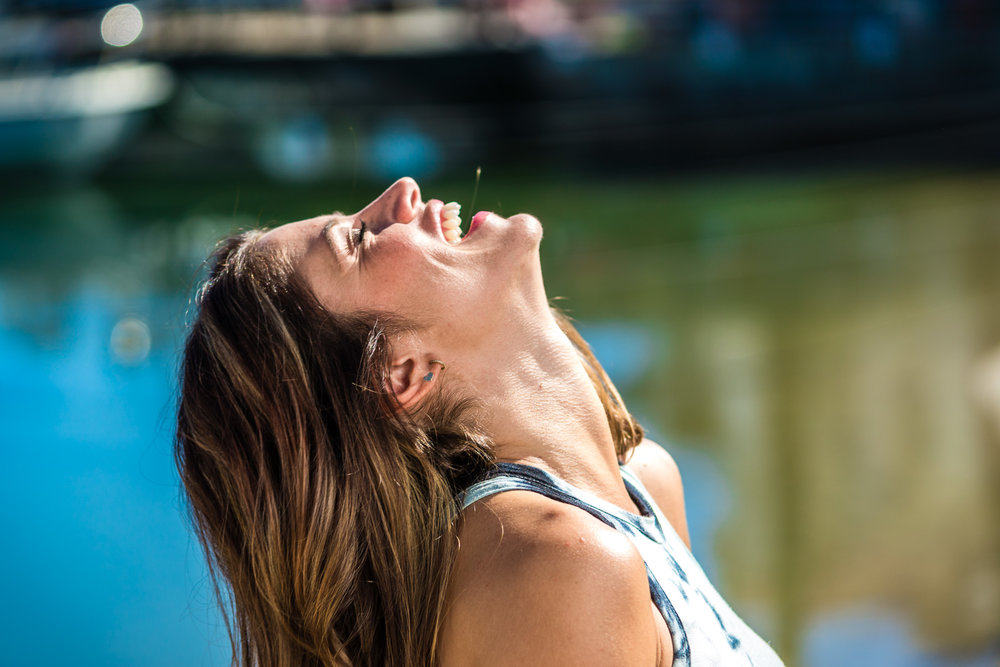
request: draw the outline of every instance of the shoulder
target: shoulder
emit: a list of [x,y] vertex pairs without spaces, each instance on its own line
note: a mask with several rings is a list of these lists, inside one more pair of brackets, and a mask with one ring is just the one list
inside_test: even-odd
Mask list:
[[449,587],[440,645],[443,665],[573,664],[578,665],[653,664],[657,654],[657,637],[644,563],[627,538],[578,508],[528,491],[510,491],[476,502],[463,513],[459,530],[461,543]]
[[627,466],[639,479],[652,496],[657,505],[664,513],[676,531],[690,548],[690,542],[685,513],[683,487],[680,472],[672,456],[662,447],[653,441],[646,439],[633,449],[627,461]]

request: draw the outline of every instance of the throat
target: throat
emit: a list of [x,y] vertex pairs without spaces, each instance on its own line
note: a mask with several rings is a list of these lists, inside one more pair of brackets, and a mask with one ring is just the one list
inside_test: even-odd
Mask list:
[[575,348],[562,332],[557,335],[541,353],[519,358],[500,374],[487,405],[489,409],[488,429],[494,441],[498,460],[516,462],[543,468],[571,484],[589,490],[629,509],[633,506],[621,481],[612,433],[597,389],[591,381]]

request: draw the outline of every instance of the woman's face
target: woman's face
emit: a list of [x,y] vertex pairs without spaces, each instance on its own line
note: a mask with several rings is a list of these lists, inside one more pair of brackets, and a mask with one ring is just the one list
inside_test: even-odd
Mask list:
[[523,305],[525,295],[541,296],[541,303],[545,303],[537,252],[542,229],[536,218],[521,213],[508,219],[483,211],[470,218],[463,216],[464,238],[453,244],[445,238],[443,201],[432,199],[424,203],[417,182],[403,177],[363,209],[353,215],[331,214],[284,225],[268,232],[259,242],[281,246],[322,303],[332,312],[345,313],[360,311],[392,312],[455,343],[481,335],[485,327],[496,327],[512,308]]

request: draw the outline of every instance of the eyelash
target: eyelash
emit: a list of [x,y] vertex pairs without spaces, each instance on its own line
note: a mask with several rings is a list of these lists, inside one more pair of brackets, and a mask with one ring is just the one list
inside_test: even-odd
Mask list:
[[367,231],[367,227],[366,223],[362,220],[358,229],[353,232],[352,237],[352,244],[355,249],[359,247],[362,243],[364,239],[365,232]]

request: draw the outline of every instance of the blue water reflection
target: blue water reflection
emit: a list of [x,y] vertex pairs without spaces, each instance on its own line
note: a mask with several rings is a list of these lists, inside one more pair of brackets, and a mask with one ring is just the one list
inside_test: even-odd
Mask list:
[[964,656],[958,655],[939,656],[924,653],[917,648],[919,642],[904,620],[885,609],[864,607],[844,609],[815,619],[805,638],[803,662],[811,667],[836,667],[855,664],[874,665],[881,667],[994,667],[1000,658],[1000,652],[996,651],[981,655]]
[[[169,443],[174,349],[165,339],[156,342],[146,362],[130,367],[114,363],[108,339],[124,305],[139,310],[101,290],[83,289],[55,305],[63,316],[57,338],[47,341],[8,327],[9,316],[0,330],[0,356],[5,370],[0,376],[0,435],[6,461],[0,495],[8,538],[0,559],[7,583],[1,622],[6,665],[132,665],[225,664],[224,638],[206,586],[202,559],[183,522]],[[149,312],[178,306],[178,300],[145,296]]]

